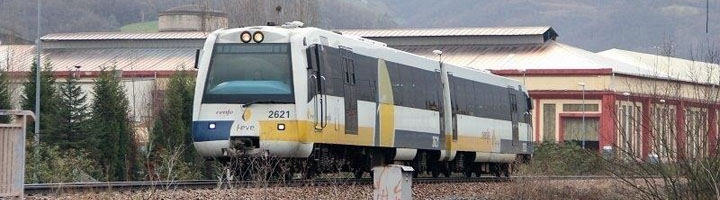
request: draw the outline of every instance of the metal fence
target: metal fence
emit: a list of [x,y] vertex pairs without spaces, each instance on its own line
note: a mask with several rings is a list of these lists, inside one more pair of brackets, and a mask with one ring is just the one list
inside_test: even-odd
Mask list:
[[25,132],[27,123],[34,118],[33,112],[28,111],[6,110],[0,110],[0,116],[8,116],[10,119],[10,123],[0,123],[0,199],[9,198],[23,198],[24,186],[25,156],[25,140],[26,132]]

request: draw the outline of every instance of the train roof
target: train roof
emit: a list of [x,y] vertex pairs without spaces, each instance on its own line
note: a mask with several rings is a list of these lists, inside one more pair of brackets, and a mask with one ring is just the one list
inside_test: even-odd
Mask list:
[[[395,62],[432,71],[439,70],[439,59],[415,54],[401,50],[389,47],[384,43],[369,39],[353,35],[347,35],[337,32],[311,27],[305,28],[289,28],[290,34],[304,37],[323,36],[336,39],[335,45],[331,40],[327,44],[336,48],[341,43],[344,45],[349,45],[355,52],[384,59],[388,61]],[[454,76],[468,79],[479,80],[491,84],[504,87],[512,87],[518,89],[522,87],[520,82],[516,80],[493,74],[487,70],[455,65],[443,61],[443,66],[446,66],[448,71]],[[311,44],[320,42],[311,42]]]

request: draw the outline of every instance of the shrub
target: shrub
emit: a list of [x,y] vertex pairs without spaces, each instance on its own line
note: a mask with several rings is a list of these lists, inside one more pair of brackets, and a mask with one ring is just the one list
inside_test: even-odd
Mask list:
[[59,147],[42,144],[38,153],[39,155],[35,155],[34,151],[29,151],[27,155],[25,176],[26,178],[26,183],[48,183],[71,182],[82,182],[95,181],[94,177],[102,177],[101,169],[97,168],[98,164],[90,158],[87,153],[71,149],[62,151]]
[[601,161],[595,152],[583,149],[579,146],[574,144],[545,143],[536,146],[532,159],[528,163],[519,165],[518,168],[520,174],[531,175],[594,175],[602,173]]

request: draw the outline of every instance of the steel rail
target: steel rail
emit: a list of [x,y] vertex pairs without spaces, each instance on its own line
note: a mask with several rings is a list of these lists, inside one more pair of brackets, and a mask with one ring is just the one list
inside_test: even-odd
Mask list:
[[[188,180],[166,181],[136,181],[114,182],[85,182],[63,183],[29,184],[25,184],[25,195],[43,194],[89,192],[114,191],[137,190],[169,190],[192,189],[217,189],[240,188],[290,187],[317,186],[348,185],[368,185],[373,183],[372,178],[353,179],[355,178],[318,178],[310,180],[300,180],[282,181],[278,180],[260,181],[229,181],[207,180]],[[514,176],[509,178],[501,177],[486,177],[475,177],[471,178],[461,177],[434,178],[424,177],[413,178],[413,184],[461,183],[484,182],[505,182],[517,180],[527,180],[531,179],[546,180],[589,180],[608,179],[617,178],[610,176]]]

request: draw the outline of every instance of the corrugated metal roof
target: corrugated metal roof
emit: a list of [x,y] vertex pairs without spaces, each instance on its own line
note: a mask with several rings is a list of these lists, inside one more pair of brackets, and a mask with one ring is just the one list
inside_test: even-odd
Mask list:
[[683,80],[693,82],[717,84],[720,80],[720,65],[712,63],[703,62],[665,56],[636,52],[618,49],[610,49],[596,54],[611,59],[637,66],[642,66],[645,68],[662,73],[666,74],[675,79]]
[[27,71],[30,67],[32,63],[33,59],[35,55],[35,50],[34,45],[0,45],[0,68],[4,70],[13,71]]
[[355,29],[337,30],[344,34],[353,35],[370,38],[377,37],[422,37],[445,36],[504,36],[527,35],[542,35],[549,32],[557,36],[554,30],[548,26],[543,26],[539,27],[488,27],[466,28],[438,28],[416,29]]
[[192,49],[171,49],[164,48],[160,49],[104,49],[56,50],[46,51],[46,55],[51,60],[54,71],[65,71],[72,70],[72,66],[78,65],[82,66],[82,71],[99,71],[104,67],[115,66],[117,69],[125,71],[170,71],[177,70],[181,68],[189,69],[193,68],[195,51]]
[[637,66],[607,58],[588,51],[553,41],[542,44],[533,45],[497,46],[433,46],[411,47],[402,47],[399,49],[415,54],[435,59],[438,57],[431,52],[436,49],[443,51],[443,61],[457,65],[477,69],[493,70],[516,69],[520,70],[535,69],[605,69],[610,68],[617,73],[633,75],[659,77],[665,77],[668,75],[661,73],[657,73],[642,66]]
[[[55,49],[43,51],[43,60],[48,59],[52,65],[53,71],[70,71],[74,70],[73,66],[82,66],[81,71],[100,71],[102,67],[106,67],[115,66],[117,70],[130,71],[173,71],[182,68],[189,70],[193,70],[195,49],[171,48],[133,49],[118,48],[116,49]],[[10,54],[12,71],[28,71],[34,57],[34,47],[30,45],[4,45],[0,47],[0,58],[6,58]],[[0,66],[8,66],[4,59],[0,62]]]
[[63,40],[156,40],[179,39],[196,39],[201,40],[206,38],[209,33],[205,32],[167,32],[145,33],[114,32],[84,32],[80,33],[55,33],[46,35],[40,38],[44,41]]

